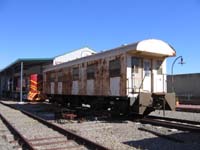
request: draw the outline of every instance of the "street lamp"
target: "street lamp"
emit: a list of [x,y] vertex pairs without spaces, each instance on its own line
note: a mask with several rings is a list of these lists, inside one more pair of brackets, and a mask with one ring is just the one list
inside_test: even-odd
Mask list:
[[173,62],[172,64],[171,71],[171,80],[172,92],[175,92],[174,88],[174,84],[173,71],[174,66],[176,61],[180,58],[181,59],[179,63],[180,64],[182,65],[186,63],[184,62],[183,61],[183,57],[182,56],[178,56]]

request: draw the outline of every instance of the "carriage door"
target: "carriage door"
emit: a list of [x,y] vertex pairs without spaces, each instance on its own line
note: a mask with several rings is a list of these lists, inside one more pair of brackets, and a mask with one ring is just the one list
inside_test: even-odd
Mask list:
[[61,70],[60,73],[59,71],[57,75],[58,81],[58,88],[57,86],[58,90],[58,94],[62,94],[62,90],[63,86],[62,87],[63,76],[63,72]]
[[155,84],[154,88],[154,92],[164,92],[166,88],[165,87],[166,83],[165,82],[165,78],[163,72],[163,66],[162,68],[163,61],[161,60],[158,60],[154,61],[156,72],[155,70],[154,81],[154,86]]
[[135,92],[139,92],[141,87],[142,87],[142,78],[143,80],[142,75],[142,66],[141,68],[142,64],[141,66],[142,61],[141,58],[136,57],[132,57],[131,59],[132,73],[131,71],[132,75],[131,73],[132,78],[132,82],[131,84],[134,91]]
[[51,73],[50,74],[50,94],[55,94],[55,73],[53,72]]
[[143,90],[149,92],[151,92],[151,60],[149,59],[144,59],[143,62],[143,69],[144,67],[143,74]]
[[94,87],[95,73],[96,68],[95,64],[90,64],[92,65],[87,65],[87,90],[86,88],[87,92],[87,95],[94,95]]
[[120,63],[120,59],[114,59],[116,60],[111,60],[109,63],[109,68],[110,84],[110,95],[115,96],[119,96],[120,94],[120,71],[121,67]]
[[77,95],[79,92],[79,88],[78,84],[79,78],[79,67],[74,67],[72,70],[72,81],[73,79],[72,84],[72,93],[71,91],[72,95]]

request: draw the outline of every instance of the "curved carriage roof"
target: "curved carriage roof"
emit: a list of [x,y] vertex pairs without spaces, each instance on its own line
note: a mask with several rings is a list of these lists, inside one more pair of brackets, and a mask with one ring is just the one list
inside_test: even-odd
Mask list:
[[174,56],[176,55],[176,51],[175,50],[172,46],[165,42],[161,40],[153,39],[148,39],[146,40],[138,41],[138,42],[126,45],[123,45],[119,47],[115,48],[102,52],[98,53],[88,56],[74,60],[61,64],[55,66],[51,66],[51,67],[45,69],[44,72],[56,69],[59,69],[63,67],[70,66],[84,62],[88,62],[94,60],[100,59],[103,58],[120,54],[125,53],[131,54],[139,56],[143,56],[160,57],[164,58]]
[[152,53],[153,54],[167,57],[174,56],[176,55],[176,51],[175,50],[172,46],[165,42],[161,40],[153,39],[149,39],[147,40],[143,40],[136,43],[136,45],[135,50],[139,52],[144,53],[146,52],[148,54]]

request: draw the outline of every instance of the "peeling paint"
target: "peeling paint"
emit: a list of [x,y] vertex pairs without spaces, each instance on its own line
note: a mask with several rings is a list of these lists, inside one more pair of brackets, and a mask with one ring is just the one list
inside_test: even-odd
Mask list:
[[[100,59],[92,61],[85,62],[69,67],[61,68],[53,70],[54,71],[45,72],[46,80],[45,82],[44,80],[44,88],[46,93],[52,93],[52,88],[49,81],[53,79],[51,79],[52,74],[55,74],[54,85],[54,93],[57,94],[64,94],[69,95],[73,94],[84,95],[102,95],[107,96],[112,95],[119,96],[125,96],[126,94],[126,55],[124,54],[118,54],[118,55],[107,57]],[[111,91],[114,85],[110,85],[109,66],[109,62],[112,60],[116,60],[114,59],[119,59],[121,64],[121,67],[119,79],[119,85],[114,87],[120,91],[116,92],[113,93],[118,93],[116,94],[111,94],[112,93]],[[94,64],[95,64],[95,74],[94,78],[92,82],[88,82],[87,75],[87,66]],[[78,80],[74,81],[73,80],[72,74],[72,70],[75,66],[79,68],[79,76]],[[63,79],[58,81],[58,72],[62,72],[63,77],[61,78]],[[92,85],[89,84],[94,84]]]

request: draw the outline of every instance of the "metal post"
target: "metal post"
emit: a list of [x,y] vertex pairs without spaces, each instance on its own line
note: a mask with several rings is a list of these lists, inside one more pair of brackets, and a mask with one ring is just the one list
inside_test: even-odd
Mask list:
[[21,62],[21,67],[20,80],[20,103],[23,103],[22,98],[23,100],[23,62]]
[[182,56],[177,57],[174,61],[173,61],[171,69],[171,82],[172,92],[174,93],[175,92],[174,88],[174,84],[173,71],[174,65],[176,61],[180,58],[181,58],[181,60],[180,64],[184,64]]
[[166,100],[164,95],[163,100],[163,116],[165,116],[165,110]]

